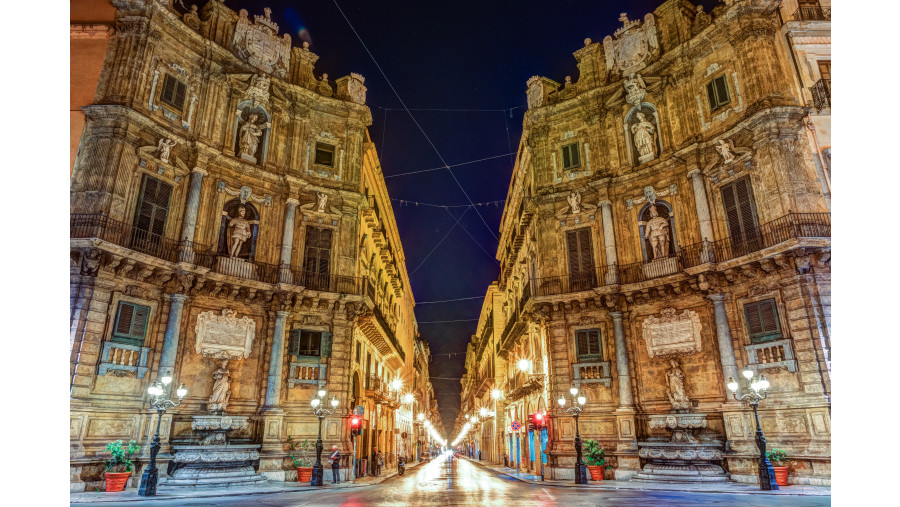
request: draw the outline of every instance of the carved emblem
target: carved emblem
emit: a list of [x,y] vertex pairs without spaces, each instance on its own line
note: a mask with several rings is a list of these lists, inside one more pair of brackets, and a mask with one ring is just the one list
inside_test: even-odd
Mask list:
[[648,353],[651,358],[691,354],[701,351],[701,332],[702,326],[698,312],[687,310],[678,315],[674,308],[666,308],[661,311],[661,316],[657,317],[652,315],[644,320],[642,324],[642,334],[647,346]]
[[619,19],[624,26],[616,30],[613,36],[605,36],[603,43],[607,70],[628,75],[644,67],[659,56],[660,51],[654,14],[647,14],[642,25],[641,20],[628,20],[626,13],[622,13]]
[[199,313],[195,329],[196,335],[195,349],[197,353],[210,358],[237,360],[249,356],[252,342],[255,336],[256,321],[247,316],[238,319],[236,311],[226,308],[219,315],[211,311]]
[[657,192],[652,186],[648,186],[643,189],[643,196],[635,198],[627,199],[625,200],[626,204],[626,209],[631,209],[634,205],[643,203],[644,202],[648,202],[651,204],[655,204],[657,198],[673,195],[677,195],[678,193],[676,184],[671,184],[668,188]]
[[236,25],[232,42],[232,49],[238,58],[266,72],[281,78],[285,77],[288,72],[291,47],[291,36],[285,33],[282,38],[278,37],[279,26],[270,19],[271,9],[265,7],[263,16],[254,15],[254,22],[249,21],[247,9],[239,10],[239,18]]
[[270,79],[267,77],[254,74],[251,79],[250,86],[247,91],[247,98],[253,101],[253,106],[255,107],[260,104],[266,104],[269,100]]

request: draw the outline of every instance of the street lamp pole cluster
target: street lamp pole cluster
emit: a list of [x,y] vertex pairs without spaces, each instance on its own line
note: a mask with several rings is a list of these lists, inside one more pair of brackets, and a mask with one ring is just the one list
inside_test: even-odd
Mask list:
[[316,452],[317,458],[313,467],[310,485],[315,486],[323,486],[323,467],[321,461],[321,457],[323,449],[322,432],[322,422],[327,415],[332,415],[336,409],[339,403],[336,397],[332,397],[330,403],[332,410],[327,409],[323,403],[327,393],[324,388],[320,388],[317,393],[317,396],[311,400],[311,405],[315,414],[319,420],[318,431],[318,436],[316,444]]
[[175,391],[179,402],[175,402],[170,399],[168,388],[172,381],[172,376],[165,375],[150,385],[147,390],[150,400],[150,407],[156,409],[158,415],[154,438],[151,442],[150,451],[150,463],[143,473],[138,492],[139,496],[155,496],[158,482],[158,469],[156,465],[156,457],[160,448],[160,428],[161,418],[168,408],[172,408],[179,405],[188,392],[183,382]]
[[575,447],[577,459],[575,466],[575,484],[587,484],[587,473],[585,464],[582,458],[582,443],[579,430],[578,420],[580,415],[584,410],[586,399],[584,395],[579,395],[577,387],[573,387],[569,390],[572,400],[572,406],[568,408],[564,408],[567,402],[564,394],[559,395],[558,404],[560,409],[566,413],[572,414],[575,420],[576,432],[575,443]]
[[749,386],[749,391],[744,394],[738,395],[739,383],[733,377],[729,377],[727,386],[736,400],[744,401],[753,409],[756,425],[756,442],[760,453],[758,469],[759,481],[761,490],[779,490],[775,477],[773,466],[766,456],[766,441],[760,423],[757,408],[758,410],[759,401],[766,398],[768,389],[770,385],[764,375],[755,376],[753,370],[745,369],[742,373]]

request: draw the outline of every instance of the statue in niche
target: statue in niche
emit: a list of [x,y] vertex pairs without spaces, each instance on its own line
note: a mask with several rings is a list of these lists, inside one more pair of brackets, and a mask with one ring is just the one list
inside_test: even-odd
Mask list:
[[710,15],[704,12],[704,7],[701,5],[697,5],[697,11],[692,26],[692,34],[696,35],[710,24],[711,20]]
[[260,137],[263,135],[263,128],[270,128],[270,122],[262,123],[258,121],[259,115],[255,113],[251,113],[246,122],[240,127],[240,151],[239,155],[256,163],[256,154],[259,144]]
[[656,158],[657,152],[656,142],[654,137],[656,129],[652,122],[647,120],[644,113],[638,112],[636,116],[638,121],[631,126],[631,131],[634,137],[634,144],[639,153],[639,161],[642,163]]
[[576,214],[580,212],[581,195],[578,191],[573,191],[567,198],[567,202],[569,203],[572,214]]
[[667,219],[660,217],[656,205],[651,205],[649,209],[651,218],[645,225],[645,229],[644,238],[650,241],[653,252],[653,260],[668,257],[669,251],[669,222]]
[[732,140],[727,142],[723,139],[719,139],[718,143],[715,147],[716,151],[721,155],[725,164],[730,164],[735,160],[734,151],[734,145]]
[[316,192],[317,200],[317,211],[321,213],[326,212],[326,207],[328,195],[322,192]]
[[211,396],[208,401],[208,410],[211,412],[225,412],[227,406],[230,398],[230,374],[227,368],[228,359],[223,359],[218,369],[213,373],[214,383]]
[[228,230],[229,228],[228,243],[228,249],[230,257],[237,257],[243,245],[251,236],[251,224],[259,221],[249,221],[245,219],[246,211],[246,207],[242,205],[238,209],[238,217],[233,218],[227,215],[229,219]]
[[674,410],[679,411],[685,411],[689,410],[690,404],[690,400],[686,393],[684,381],[685,381],[685,376],[676,359],[672,358],[670,361],[671,369],[668,370],[666,374],[667,392],[669,400]]
[[176,141],[164,138],[161,138],[159,141],[156,152],[157,157],[164,163],[169,163],[169,158],[171,153],[171,149],[176,145]]
[[190,27],[195,31],[199,30],[201,25],[201,21],[198,15],[198,8],[196,4],[191,6],[191,10],[183,15],[183,21]]

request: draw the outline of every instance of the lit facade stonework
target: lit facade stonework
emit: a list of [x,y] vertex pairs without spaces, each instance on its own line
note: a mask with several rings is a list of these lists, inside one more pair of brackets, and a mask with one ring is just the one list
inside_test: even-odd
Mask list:
[[[374,354],[369,371],[384,381],[413,378],[417,330],[403,252],[375,150],[365,128],[371,123],[363,78],[355,73],[333,81],[313,74],[317,56],[304,47],[295,47],[265,12],[234,12],[218,0],[209,1],[196,12],[156,0],[114,2],[115,18],[93,103],[83,108],[86,117],[71,181],[71,490],[102,488],[104,448],[108,441],[136,439],[143,447],[133,481],[145,465],[156,417],[145,396],[150,382],[167,373],[190,389],[182,405],[167,412],[162,421],[161,472],[181,444],[196,443],[195,418],[212,412],[250,420],[246,431],[229,436],[231,443],[259,445],[258,471],[273,481],[297,479],[284,445],[287,438],[315,440],[318,423],[308,403],[320,385],[339,400],[338,410],[322,426],[326,448],[339,444],[347,467],[351,450],[347,419],[354,405],[366,406],[367,430],[380,431],[385,450],[395,449],[395,429],[411,427],[411,417],[398,415],[396,398],[377,401],[358,388],[362,369],[356,351]],[[418,387],[428,394],[427,372]]]
[[[540,471],[540,438],[528,433],[527,416],[545,408],[550,412],[546,473],[553,478],[573,478],[575,425],[572,417],[552,410],[559,395],[575,384],[588,399],[580,421],[581,437],[600,440],[614,467],[607,478],[653,478],[661,444],[678,443],[700,452],[724,480],[756,482],[758,457],[751,411],[731,398],[724,384],[747,366],[765,374],[771,383],[770,396],[760,404],[760,419],[769,445],[787,450],[792,460],[790,482],[830,485],[830,5],[762,0],[727,0],[707,14],[686,0],[670,0],[634,21],[623,14],[619,30],[574,52],[580,75],[563,83],[536,76],[527,82],[528,111],[501,225],[500,247],[501,276],[489,289],[467,363],[463,408],[485,405],[486,385],[504,391],[497,412],[498,453],[518,458],[520,468]],[[521,423],[523,430],[508,432],[513,419]]]

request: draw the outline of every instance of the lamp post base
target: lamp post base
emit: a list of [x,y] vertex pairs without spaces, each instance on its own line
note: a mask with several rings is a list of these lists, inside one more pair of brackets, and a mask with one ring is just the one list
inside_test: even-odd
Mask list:
[[582,464],[575,464],[575,484],[588,484],[587,475],[586,465]]
[[310,484],[312,486],[323,486],[323,466],[320,464],[313,466]]
[[761,458],[759,465],[759,481],[761,490],[779,490],[779,487],[776,482],[773,465],[766,459]]
[[158,477],[158,469],[155,467],[148,467],[144,470],[139,488],[138,495],[141,496],[156,496]]

